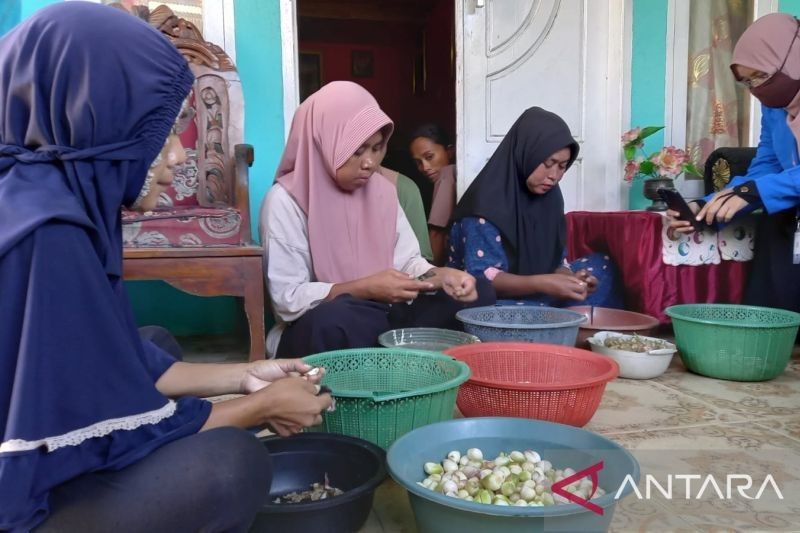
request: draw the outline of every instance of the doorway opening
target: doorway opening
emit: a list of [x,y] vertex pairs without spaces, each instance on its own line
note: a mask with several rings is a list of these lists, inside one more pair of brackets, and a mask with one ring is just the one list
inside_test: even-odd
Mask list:
[[455,145],[456,111],[455,88],[455,9],[453,0],[297,0],[298,83],[301,102],[324,84],[337,80],[351,80],[366,88],[395,123],[395,131],[390,141],[383,165],[408,176],[419,185],[427,215],[434,186],[416,168],[408,149],[411,134],[422,123],[437,123],[450,135],[451,142]]

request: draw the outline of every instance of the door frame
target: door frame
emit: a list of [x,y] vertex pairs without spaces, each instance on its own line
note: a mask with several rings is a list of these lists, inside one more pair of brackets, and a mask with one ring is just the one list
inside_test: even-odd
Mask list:
[[[602,182],[608,184],[619,183],[619,186],[605,191],[605,209],[622,209],[623,193],[622,177],[623,161],[619,140],[624,130],[630,122],[631,102],[632,4],[633,0],[607,0],[609,7],[609,43],[606,61],[607,69],[606,116],[610,118],[607,122],[606,147],[605,175]],[[455,0],[456,38],[456,151],[458,168],[465,168],[463,157],[466,152],[465,135],[465,95],[464,72],[465,49],[463,20],[465,15],[474,13],[476,9],[486,9],[484,0]],[[466,190],[470,177],[459,172],[457,187],[459,199]],[[585,3],[599,0],[584,0]]]
[[283,94],[284,140],[288,139],[289,132],[295,111],[299,105],[298,41],[296,0],[280,0],[280,17],[282,60]]

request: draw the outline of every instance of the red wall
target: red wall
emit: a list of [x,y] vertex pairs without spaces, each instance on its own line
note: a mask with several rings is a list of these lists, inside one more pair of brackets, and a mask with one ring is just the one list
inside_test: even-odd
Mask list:
[[[337,80],[351,80],[365,87],[378,101],[380,106],[393,120],[398,121],[403,115],[403,111],[408,108],[410,91],[405,85],[411,85],[413,63],[405,47],[376,46],[305,41],[300,43],[300,52],[321,53],[322,84]],[[351,55],[353,50],[370,50],[373,54],[373,78],[354,78],[351,74]]]
[[439,124],[447,130],[451,136],[451,141],[455,142],[455,111],[454,18],[454,7],[452,1],[439,1],[426,21],[425,30],[427,65],[427,92],[415,98],[416,116],[418,123],[427,122],[434,122]]
[[[455,125],[455,84],[454,69],[451,64],[451,49],[453,37],[454,15],[452,2],[447,0],[431,0],[437,2],[427,19],[414,22],[399,22],[321,19],[301,17],[299,21],[299,51],[321,53],[322,84],[336,80],[349,80],[359,83],[372,93],[397,126],[395,144],[408,142],[407,137],[415,127],[424,122],[438,122],[453,134]],[[374,72],[371,78],[354,78],[351,73],[351,55],[353,50],[367,50],[373,52]],[[422,51],[424,34],[427,64],[427,91],[413,91],[415,59]]]

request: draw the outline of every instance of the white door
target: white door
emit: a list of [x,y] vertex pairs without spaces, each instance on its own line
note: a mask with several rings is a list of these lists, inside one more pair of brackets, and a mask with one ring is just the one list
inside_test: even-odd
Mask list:
[[623,98],[624,0],[456,0],[457,93],[457,158],[460,196],[481,169],[518,116],[528,107],[538,106],[559,114],[567,123],[581,148],[580,157],[561,182],[567,210],[615,210],[621,208],[622,179],[620,137],[623,123]]

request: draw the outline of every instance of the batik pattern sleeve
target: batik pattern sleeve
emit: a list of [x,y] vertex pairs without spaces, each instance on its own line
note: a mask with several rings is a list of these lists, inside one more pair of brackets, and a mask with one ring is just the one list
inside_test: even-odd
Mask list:
[[[460,263],[462,269],[478,278],[483,278],[491,280],[500,272],[507,272],[509,267],[507,255],[503,247],[502,237],[497,227],[484,218],[474,217],[466,217],[456,222],[451,233],[451,248],[450,253],[453,260],[449,263]],[[461,242],[452,242],[453,237]]]

